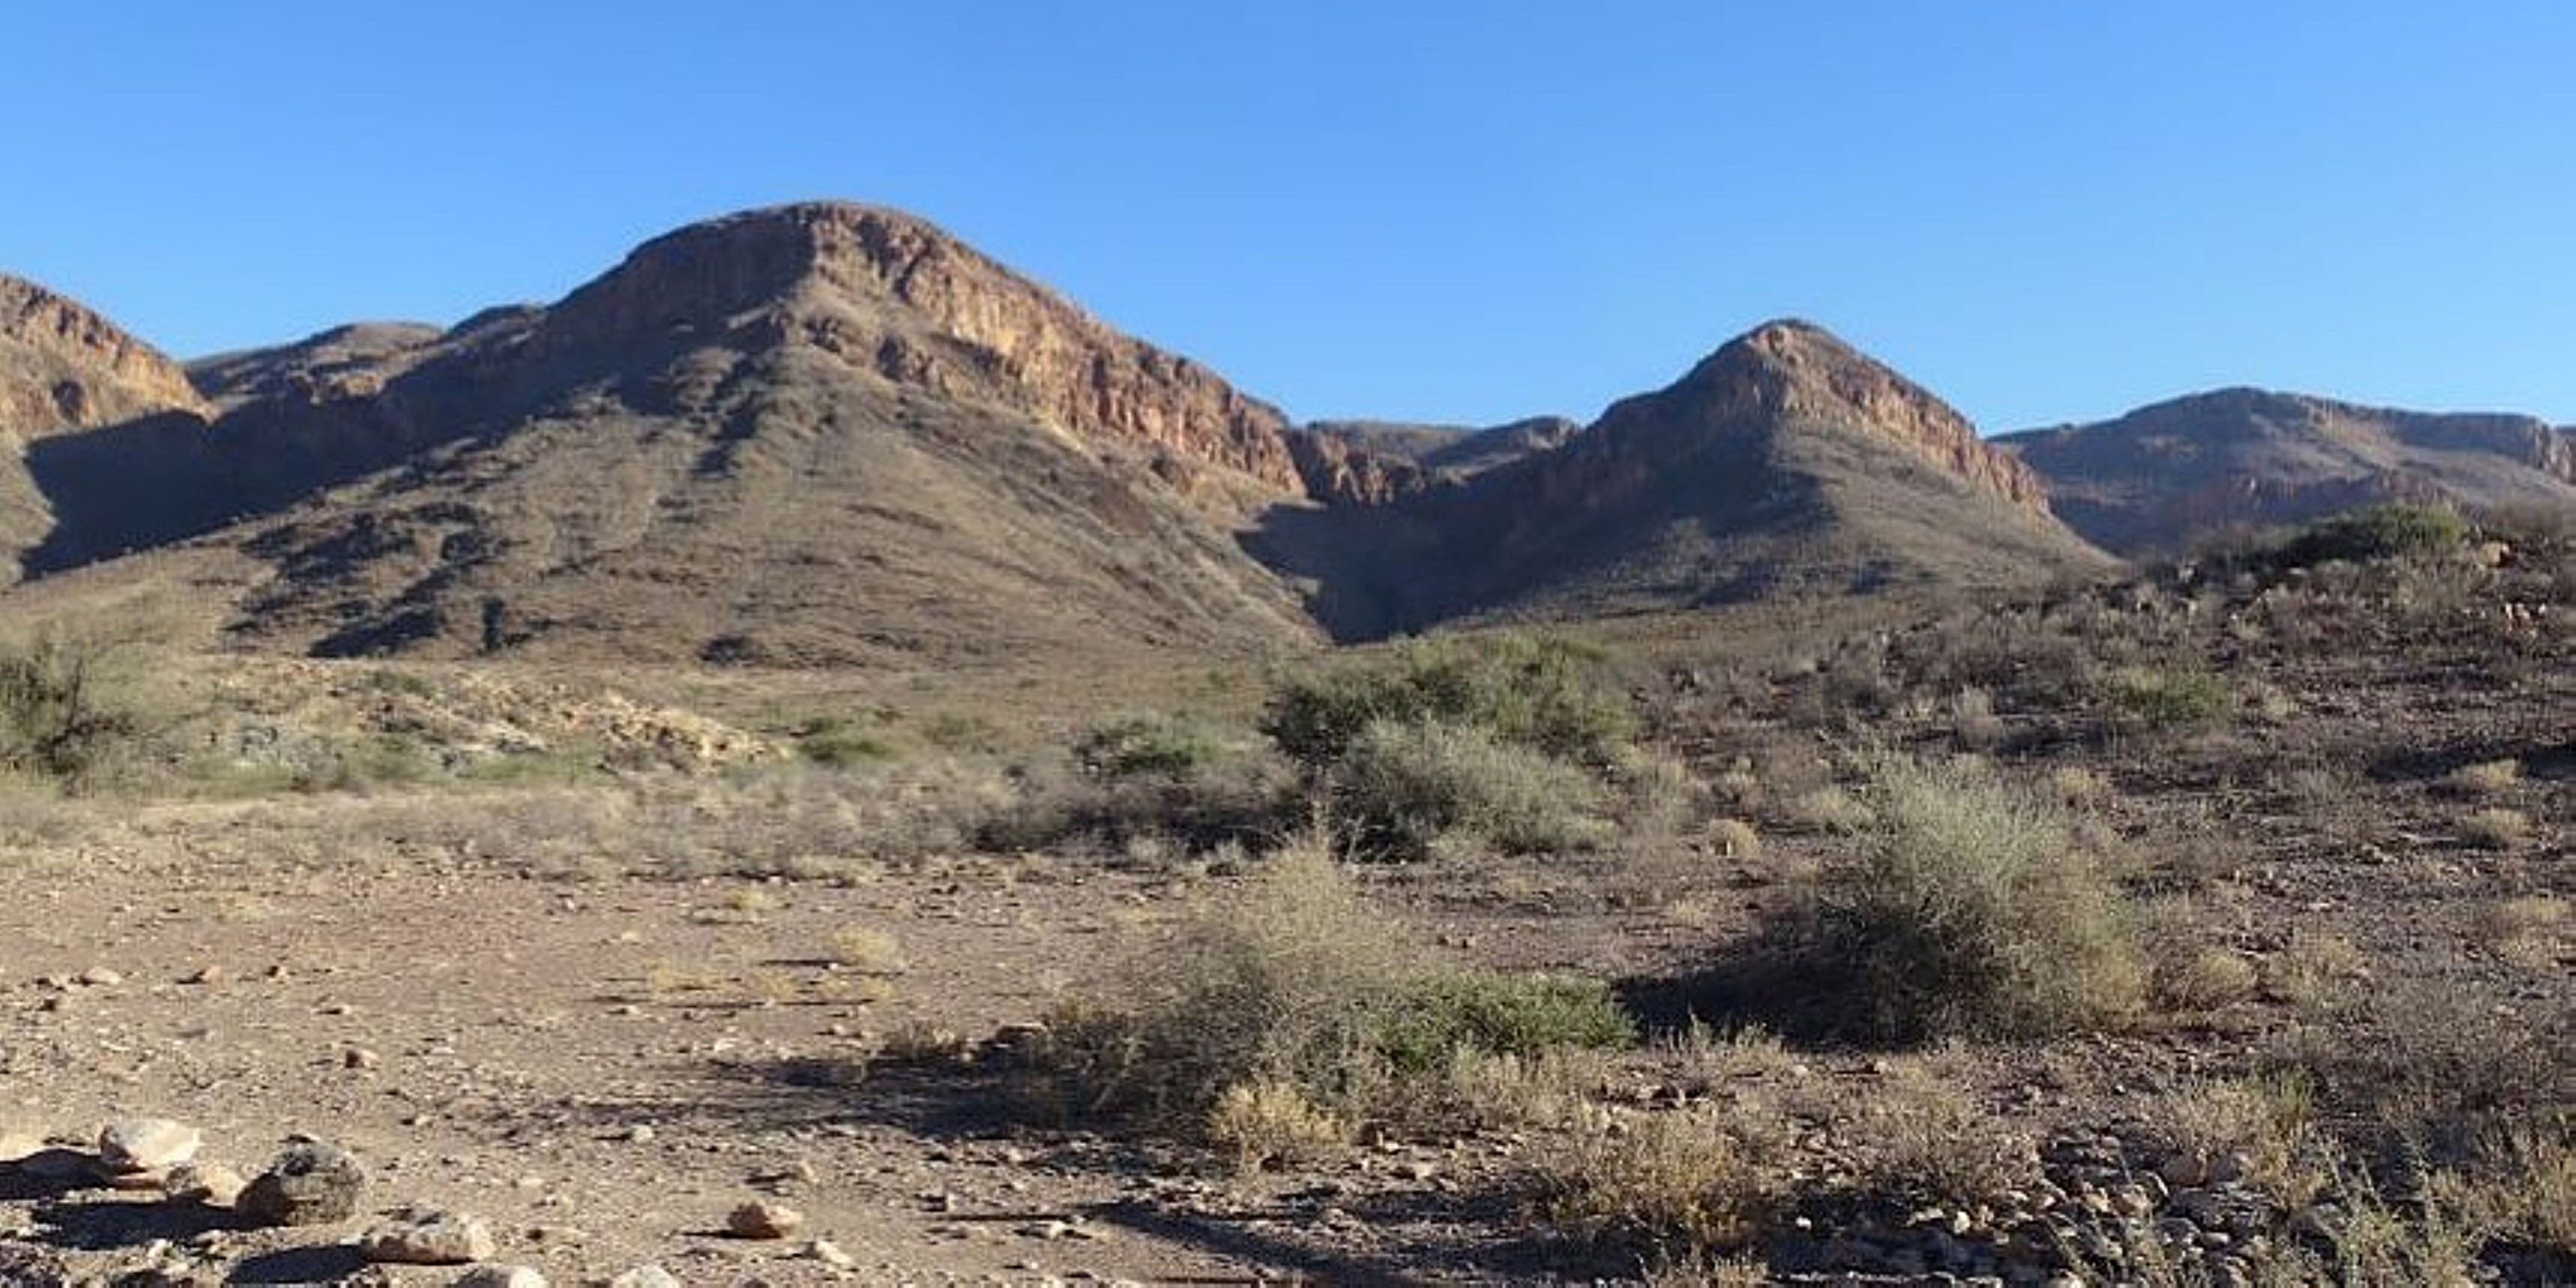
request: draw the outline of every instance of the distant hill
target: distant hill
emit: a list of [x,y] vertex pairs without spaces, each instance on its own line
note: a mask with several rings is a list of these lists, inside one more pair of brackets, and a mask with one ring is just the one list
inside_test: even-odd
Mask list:
[[80,303],[22,279],[0,274],[0,586],[16,578],[19,555],[43,540],[55,523],[53,506],[28,469],[26,454],[38,442],[101,426],[162,417],[196,428],[212,413],[177,364]]
[[2387,499],[2437,501],[2477,510],[2525,508],[2576,510],[2576,434],[2524,415],[2443,414],[2365,407],[2309,396],[2235,387],[2158,403],[2110,421],[2017,433],[1996,439],[2045,478],[2060,516],[2096,543],[2124,553],[2178,552],[2219,531],[2289,524]]
[[1274,514],[1258,547],[1317,586],[1317,612],[1341,635],[1381,634],[1459,617],[1573,617],[1707,606],[1781,593],[1843,593],[1913,585],[2005,585],[2106,568],[2111,561],[2051,518],[2041,483],[2026,465],[1984,444],[1968,421],[1923,389],[1812,324],[1780,321],[1727,344],[1667,389],[1623,401],[1561,446],[1494,467],[1454,487],[1424,492],[1374,509]]
[[1309,495],[1330,502],[1378,505],[1463,480],[1529,455],[1561,446],[1580,429],[1579,423],[1559,417],[1534,417],[1486,428],[1379,421],[1328,421],[1307,423],[1289,438],[1290,447]]
[[657,239],[554,306],[495,309],[447,332],[402,325],[340,329],[292,346],[201,361],[193,372],[222,417],[183,446],[152,425],[125,424],[67,437],[38,474],[76,502],[33,561],[40,572],[196,535],[249,555],[270,570],[238,608],[236,638],[294,652],[462,655],[504,648],[553,655],[814,663],[900,655],[959,660],[1124,644],[1260,651],[1311,636],[1293,596],[1235,545],[1229,528],[1247,509],[1299,490],[1281,416],[1189,361],[1132,340],[915,218],[855,204],[809,204],[718,219]]

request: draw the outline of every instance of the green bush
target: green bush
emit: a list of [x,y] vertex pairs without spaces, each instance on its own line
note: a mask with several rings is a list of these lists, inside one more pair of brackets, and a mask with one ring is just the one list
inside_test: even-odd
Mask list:
[[1024,1085],[1044,1108],[1071,1117],[1104,1116],[1183,1135],[1207,1133],[1230,1095],[1280,1102],[1287,1088],[1318,1121],[1363,1122],[1401,1115],[1407,1107],[1435,1101],[1426,1086],[1446,1074],[1454,1051],[1525,1055],[1562,1047],[1616,1045],[1629,1039],[1628,1025],[1601,986],[1573,981],[1462,973],[1424,951],[1401,927],[1370,906],[1322,841],[1309,837],[1291,844],[1244,890],[1205,907],[1100,986],[1093,997],[1056,1009]]
[[1449,725],[1482,729],[1497,741],[1588,764],[1608,765],[1637,734],[1637,713],[1603,652],[1571,641],[1516,633],[1474,638],[1447,637],[1410,643],[1383,655],[1328,667],[1292,678],[1277,687],[1260,726],[1285,754],[1313,770],[1340,761],[1369,728],[1382,722]]
[[798,754],[809,762],[835,768],[842,768],[895,758],[896,749],[883,739],[862,729],[845,717],[825,716],[810,721],[796,730],[795,743]]
[[1582,848],[1597,840],[1597,829],[1586,812],[1598,789],[1583,768],[1529,747],[1502,742],[1482,727],[1380,721],[1369,725],[1350,746],[1332,777],[1332,798],[1338,816],[1349,826],[1361,855],[1377,858],[1422,858],[1440,838],[1453,834],[1472,836],[1508,853],[1533,853]]
[[2470,526],[2462,516],[2450,510],[2417,504],[2391,503],[2336,515],[2310,523],[2284,540],[2276,557],[2283,566],[2304,567],[2338,560],[2355,562],[2429,554],[2460,547],[2470,535]]
[[2237,696],[2223,677],[2199,665],[2169,668],[2123,667],[2106,674],[2098,685],[2103,696],[2123,719],[2151,729],[2198,727],[2221,723],[2234,715]]
[[1815,891],[1817,924],[1831,965],[1849,979],[1870,1023],[1887,1035],[1914,1038],[1960,1034],[2039,1035],[2113,1024],[2139,1010],[2146,977],[2131,917],[2115,887],[2075,844],[2064,813],[2033,793],[1980,773],[1889,759],[1872,776],[1873,819],[1857,853],[1825,866]]
[[1526,976],[1481,972],[1463,972],[1433,977],[1409,992],[1380,1025],[1373,1044],[1395,1069],[1408,1075],[1439,1070],[1457,1051],[1527,1056],[1558,1048],[1620,1048],[1634,1043],[1636,1029],[1603,983],[1593,980],[1538,975]]
[[1221,757],[1224,750],[1212,731],[1196,723],[1164,716],[1140,716],[1117,720],[1086,730],[1072,747],[1075,756],[1087,775],[1112,780],[1148,776],[1188,778]]
[[99,636],[67,635],[49,631],[0,647],[0,770],[78,784],[88,780],[142,733],[145,719],[136,701],[133,650],[126,643]]

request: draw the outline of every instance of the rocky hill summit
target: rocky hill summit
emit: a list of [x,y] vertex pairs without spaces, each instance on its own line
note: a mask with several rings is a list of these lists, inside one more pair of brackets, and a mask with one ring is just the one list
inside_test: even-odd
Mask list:
[[1200,364],[1121,334],[1054,292],[986,257],[926,221],[890,209],[826,201],[758,210],[695,224],[639,246],[621,265],[549,310],[526,342],[531,357],[601,349],[624,351],[670,339],[748,332],[746,348],[790,343],[819,349],[889,381],[945,397],[973,399],[1027,413],[1079,440],[1128,446],[1239,472],[1285,493],[1303,488],[1285,444],[1286,416],[1234,389]]
[[2481,510],[2576,508],[2576,437],[2531,416],[2488,413],[2446,414],[2364,406],[2313,396],[2237,387],[2167,400],[2108,421],[2017,433],[1997,440],[2046,477],[2068,523],[2108,548],[2134,553],[2175,551],[2213,532],[2297,523],[2342,509],[2388,500],[2428,501]]
[[24,279],[0,273],[0,431],[26,439],[68,429],[83,429],[166,411],[206,412],[207,408],[178,364],[84,305]]

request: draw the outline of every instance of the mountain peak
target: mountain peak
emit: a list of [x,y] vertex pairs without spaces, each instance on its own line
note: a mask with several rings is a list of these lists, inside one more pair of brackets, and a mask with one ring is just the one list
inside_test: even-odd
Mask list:
[[1123,447],[1182,463],[1206,463],[1249,475],[1276,491],[1303,491],[1285,442],[1287,419],[1189,360],[1121,334],[1055,292],[985,256],[926,220],[885,207],[824,200],[751,210],[694,224],[654,239],[549,311],[541,344],[551,349],[631,350],[639,339],[676,347],[720,343],[744,352],[789,348],[822,355],[901,386],[1008,407],[1095,447]]
[[173,409],[201,413],[206,409],[177,363],[79,302],[24,279],[0,273],[0,430],[27,435],[93,427]]
[[1724,344],[1668,389],[1614,407],[1604,424],[1628,421],[1696,435],[1724,432],[1800,433],[1821,430],[1858,434],[1877,443],[1909,451],[2024,510],[2046,513],[2044,490],[2036,474],[2015,459],[1988,446],[1967,418],[1919,385],[1812,321],[1791,318],[1768,321]]

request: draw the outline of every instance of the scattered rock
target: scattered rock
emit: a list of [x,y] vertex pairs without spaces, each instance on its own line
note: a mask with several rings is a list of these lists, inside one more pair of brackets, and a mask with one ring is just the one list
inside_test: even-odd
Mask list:
[[172,1168],[163,1179],[162,1188],[165,1196],[170,1202],[218,1207],[231,1207],[236,1204],[246,1184],[234,1169],[219,1163],[186,1163]]
[[856,1259],[836,1244],[826,1240],[815,1240],[807,1251],[815,1259],[833,1267],[843,1269],[855,1268]]
[[680,1282],[659,1264],[648,1263],[619,1275],[609,1281],[608,1288],[682,1288]]
[[479,1218],[438,1210],[405,1208],[366,1232],[358,1242],[360,1252],[369,1262],[418,1265],[458,1265],[487,1260],[496,1254],[497,1243],[488,1225]]
[[72,1281],[68,1266],[60,1255],[48,1249],[23,1244],[0,1243],[0,1288],[68,1288]]
[[728,1217],[727,1230],[734,1236],[749,1239],[775,1240],[792,1237],[803,1227],[804,1217],[800,1212],[780,1204],[757,1201],[742,1204],[734,1209]]
[[148,1117],[129,1117],[110,1123],[99,1135],[98,1150],[100,1161],[113,1173],[157,1172],[191,1160],[203,1141],[198,1129],[168,1119]]
[[80,984],[95,987],[115,987],[124,983],[124,978],[121,973],[104,966],[93,966],[77,977]]
[[344,1068],[360,1071],[371,1071],[380,1067],[382,1060],[380,1054],[371,1049],[363,1047],[350,1047],[343,1051],[342,1062]]
[[271,1225],[322,1224],[346,1219],[355,1213],[365,1193],[366,1173],[355,1157],[343,1149],[319,1140],[294,1141],[241,1193],[235,1207],[247,1216]]
[[517,1266],[485,1265],[469,1269],[452,1282],[452,1288],[548,1288],[548,1281],[540,1272],[531,1267]]

